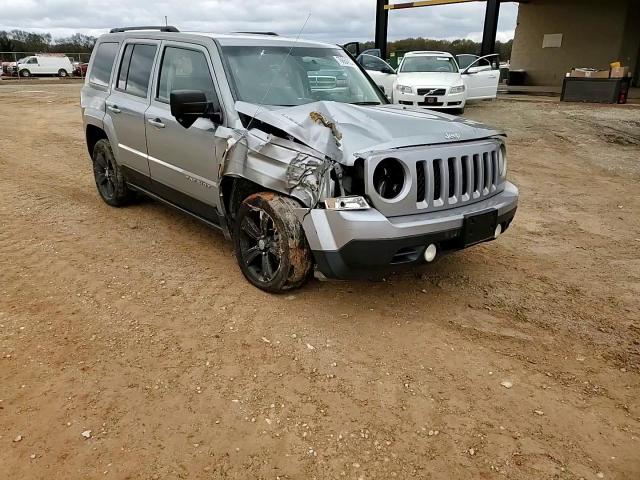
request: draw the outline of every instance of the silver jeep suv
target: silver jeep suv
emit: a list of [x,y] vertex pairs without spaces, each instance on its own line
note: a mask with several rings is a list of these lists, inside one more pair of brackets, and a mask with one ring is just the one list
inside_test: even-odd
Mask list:
[[108,205],[124,206],[141,194],[160,200],[219,229],[234,242],[237,259],[244,276],[255,286],[273,293],[301,286],[316,269],[331,278],[374,277],[402,266],[430,262],[443,253],[497,238],[510,225],[517,207],[518,189],[506,180],[507,162],[504,133],[485,125],[419,108],[390,104],[380,89],[346,51],[333,45],[253,33],[231,34],[182,33],[173,27],[118,28],[99,38],[93,52],[81,98],[83,121],[98,192]]

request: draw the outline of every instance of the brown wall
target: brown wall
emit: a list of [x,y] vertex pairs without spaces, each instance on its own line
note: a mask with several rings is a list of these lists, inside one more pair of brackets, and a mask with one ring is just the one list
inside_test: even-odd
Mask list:
[[[610,62],[621,60],[624,66],[630,66],[632,72],[635,70],[640,46],[640,2],[634,0],[532,0],[529,3],[520,3],[511,61],[511,69],[523,69],[527,71],[527,84],[538,85],[560,85],[566,73],[573,67],[607,68]],[[560,48],[542,48],[544,34],[563,34],[562,44]]]

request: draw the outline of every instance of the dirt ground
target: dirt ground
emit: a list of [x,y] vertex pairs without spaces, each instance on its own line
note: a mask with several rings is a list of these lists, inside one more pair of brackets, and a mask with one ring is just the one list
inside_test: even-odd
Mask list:
[[521,189],[520,207],[512,228],[498,241],[445,257],[435,265],[391,276],[384,282],[312,282],[305,288],[283,296],[266,295],[245,281],[236,265],[231,244],[218,233],[162,205],[150,201],[120,210],[108,207],[97,197],[81,126],[78,84],[1,86],[0,93],[0,477],[8,479],[334,479],[409,478],[432,479],[639,479],[640,467],[640,107],[563,105],[549,98],[510,97],[468,108],[467,117],[505,127],[510,137],[509,176]]

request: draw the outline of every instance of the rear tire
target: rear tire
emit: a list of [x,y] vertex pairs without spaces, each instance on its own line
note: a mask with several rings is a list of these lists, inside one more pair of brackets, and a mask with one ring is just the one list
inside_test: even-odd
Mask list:
[[31,76],[30,71],[27,69],[23,69],[19,71],[19,76],[22,77],[26,78]]
[[97,188],[100,195],[104,202],[111,206],[118,207],[124,206],[132,202],[135,194],[128,189],[122,172],[115,160],[109,141],[105,139],[101,139],[95,143],[92,156],[94,176]]
[[234,231],[234,242],[236,257],[242,272],[249,282],[258,288],[271,293],[280,293],[302,286],[310,276],[313,267],[311,252],[301,224],[294,213],[294,209],[299,207],[298,203],[292,199],[272,192],[261,192],[250,195],[242,202],[235,218]]
[[67,77],[68,74],[66,70],[64,69],[60,69],[58,72],[58,76],[64,78],[62,77]]

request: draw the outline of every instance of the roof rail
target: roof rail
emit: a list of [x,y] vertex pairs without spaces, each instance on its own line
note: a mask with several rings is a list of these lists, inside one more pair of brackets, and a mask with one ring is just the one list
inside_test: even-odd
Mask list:
[[235,32],[233,33],[243,34],[262,35],[275,36],[279,36],[277,33],[273,32],[268,32],[248,31],[241,31],[239,32]]
[[177,28],[173,26],[134,26],[130,27],[126,27],[112,28],[109,33],[120,33],[129,31],[144,30],[157,30],[163,32],[180,32]]

